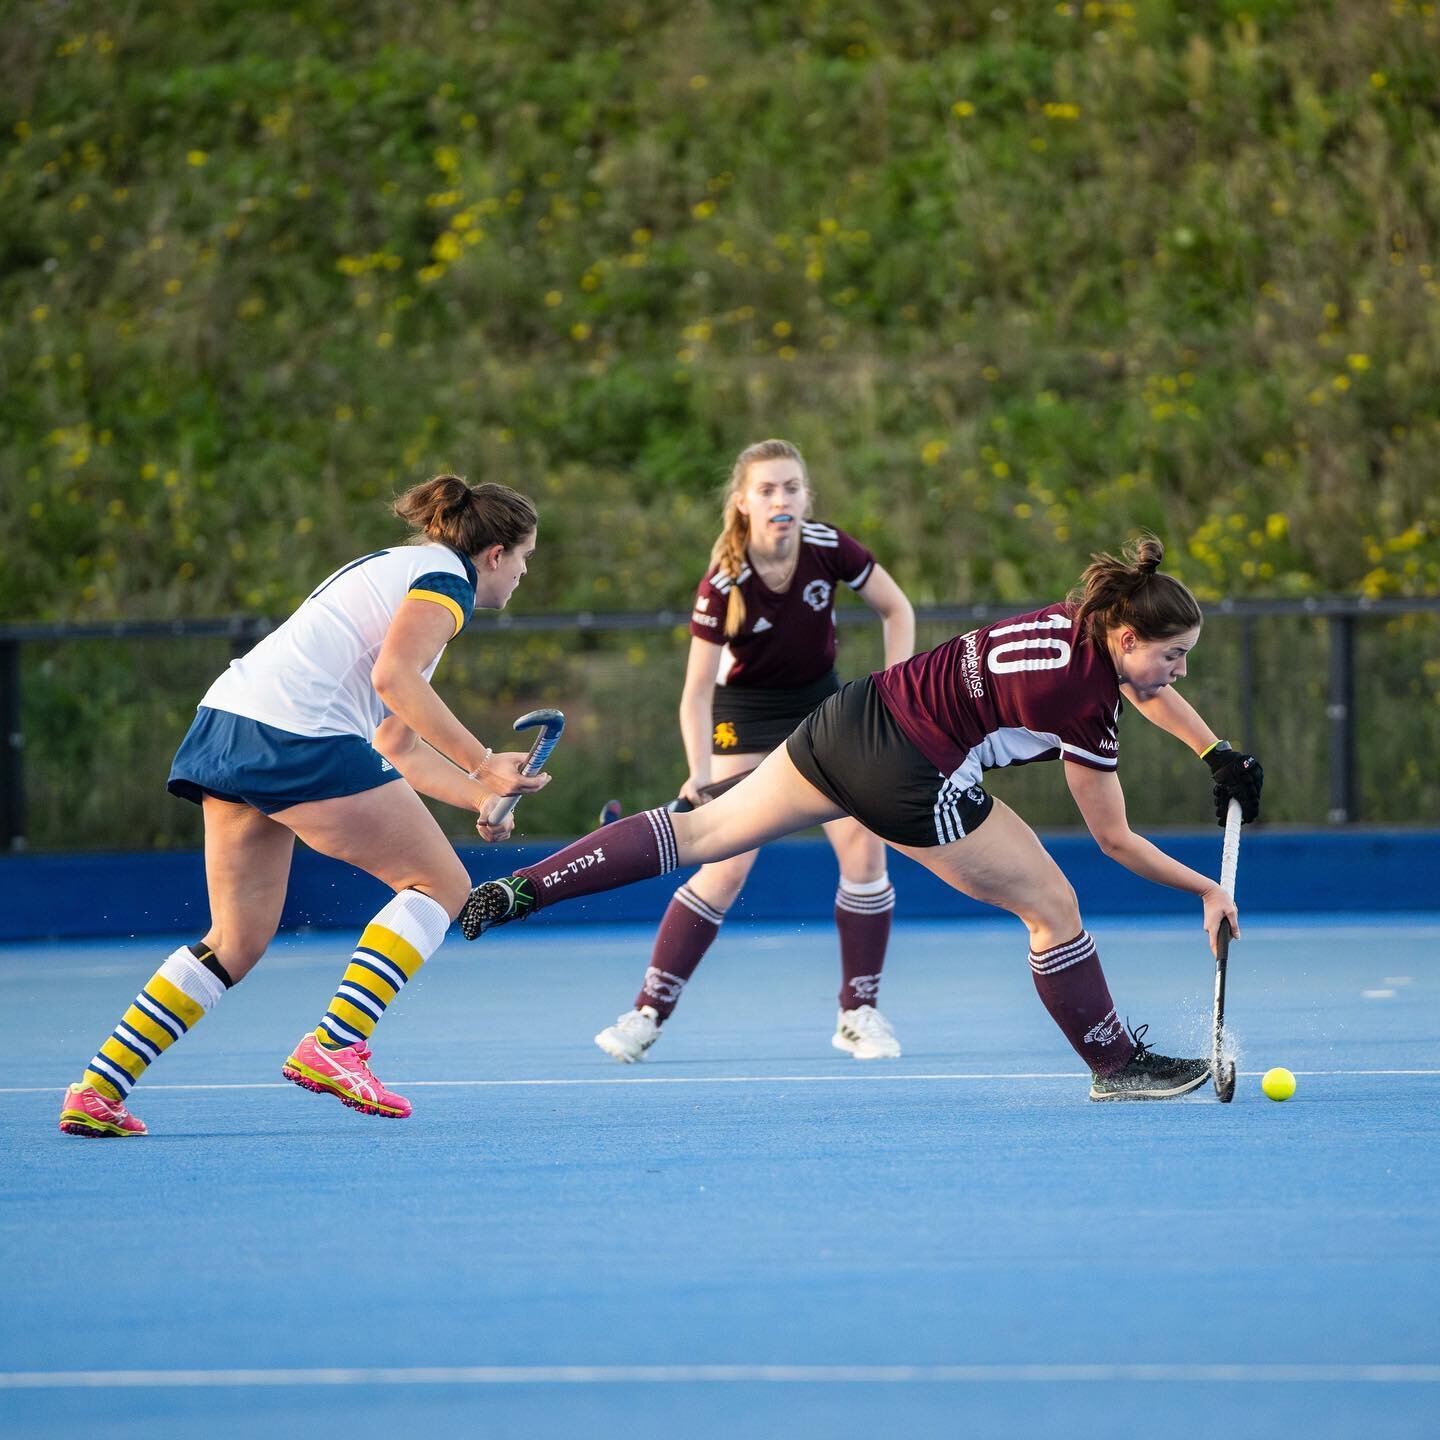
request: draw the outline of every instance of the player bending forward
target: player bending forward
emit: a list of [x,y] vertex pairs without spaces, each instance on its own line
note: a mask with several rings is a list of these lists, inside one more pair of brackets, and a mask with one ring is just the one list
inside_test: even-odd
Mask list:
[[[522,775],[523,752],[492,754],[450,711],[429,683],[447,643],[464,628],[476,606],[503,608],[523,576],[535,544],[537,514],[529,500],[501,484],[468,485],[457,476],[439,476],[399,496],[393,509],[418,532],[416,543],[363,556],[334,573],[277,629],[214,681],[175,758],[167,788],[203,806],[210,925],[200,942],[174,950],[130,1005],[61,1104],[60,1129],[72,1135],[124,1137],[147,1133],[124,1102],[144,1071],[256,965],[278,929],[296,835],[311,848],[363,869],[396,891],[363,932],[322,1020],[302,1036],[281,1070],[287,1079],[371,1115],[405,1118],[410,1102],[387,1089],[368,1067],[370,1036],[391,1003],[439,945],[468,893],[470,880],[454,849],[416,792],[485,815],[496,795],[531,793],[550,779]],[[513,827],[508,817],[500,826],[476,822],[482,838],[503,839]]]
[[981,628],[849,685],[822,704],[748,777],[727,794],[686,815],[655,810],[620,821],[511,876],[477,886],[459,917],[468,938],[554,903],[750,850],[785,834],[848,814],[961,892],[1017,914],[1030,931],[1029,963],[1039,998],[1092,1073],[1091,1100],[1157,1100],[1184,1095],[1209,1079],[1209,1061],[1160,1056],[1120,1020],[1071,886],[1028,825],[981,785],[985,769],[1063,758],[1067,782],[1089,830],[1106,854],[1143,878],[1200,896],[1212,950],[1222,918],[1239,934],[1235,903],[1218,883],[1178,862],[1129,827],[1117,769],[1121,696],[1208,761],[1213,775],[1218,819],[1234,796],[1247,823],[1258,815],[1262,770],[1253,757],[1233,752],[1170,687],[1183,677],[1203,623],[1200,608],[1186,586],[1158,570],[1164,546],[1150,536],[1127,547],[1124,559],[1097,555],[1068,600]]
[[[843,583],[881,616],[887,665],[913,653],[914,613],[902,590],[865,547],[841,530],[808,519],[813,497],[801,451],[785,440],[768,439],[744,448],[733,465],[724,503],[724,525],[695,598],[680,721],[690,772],[680,794],[693,805],[705,804],[707,789],[752,771],[824,699],[838,690],[834,596]],[[902,1051],[892,1028],[877,1006],[894,904],[882,840],[846,815],[824,826],[841,871],[834,904],[842,971],[834,1046],[861,1060],[896,1058]],[[659,1036],[744,885],[756,857],[753,851],[702,868],[677,889],[665,912],[635,1006],[594,1038],[601,1049],[623,1063],[639,1061]]]

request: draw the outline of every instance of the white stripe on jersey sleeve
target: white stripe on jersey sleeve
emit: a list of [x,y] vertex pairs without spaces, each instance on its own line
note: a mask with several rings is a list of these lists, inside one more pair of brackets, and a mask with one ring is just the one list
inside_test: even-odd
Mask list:
[[1118,767],[1118,755],[1104,756],[1067,743],[1061,745],[1062,755],[1072,755],[1083,758],[1097,765],[1112,769]]
[[863,586],[870,577],[875,567],[874,560],[868,562],[856,577],[845,582],[852,590],[857,590]]
[[805,541],[814,545],[832,548],[838,548],[839,541],[837,531],[832,527],[816,522],[802,522],[802,536]]
[[751,576],[751,569],[747,565],[740,573],[738,577],[731,577],[726,571],[716,571],[707,582],[721,594],[727,594],[733,585],[742,584]]

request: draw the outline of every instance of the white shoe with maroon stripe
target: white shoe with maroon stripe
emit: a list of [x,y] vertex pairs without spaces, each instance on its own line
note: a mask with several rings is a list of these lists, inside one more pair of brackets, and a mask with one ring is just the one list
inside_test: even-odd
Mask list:
[[860,1060],[900,1058],[902,1053],[900,1044],[889,1021],[873,1006],[865,1005],[854,1009],[839,1012],[832,1045]]

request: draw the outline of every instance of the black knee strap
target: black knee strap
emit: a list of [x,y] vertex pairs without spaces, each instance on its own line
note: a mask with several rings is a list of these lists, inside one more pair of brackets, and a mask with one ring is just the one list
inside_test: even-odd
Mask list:
[[197,942],[188,947],[198,961],[221,981],[226,989],[233,988],[235,982],[217,959],[213,950],[202,942]]

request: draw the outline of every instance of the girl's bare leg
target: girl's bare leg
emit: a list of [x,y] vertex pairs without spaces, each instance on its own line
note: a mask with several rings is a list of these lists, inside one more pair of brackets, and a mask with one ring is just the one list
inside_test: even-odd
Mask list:
[[[1050,1014],[1087,1067],[1102,1077],[1124,1070],[1137,1048],[1118,1016],[1092,938],[1084,931],[1073,889],[1028,825],[998,799],[988,818],[971,835],[932,850],[898,847],[960,892],[1015,913],[1030,931],[1029,964],[1036,990]],[[1175,1094],[1204,1081],[1203,1067],[1199,1078],[1181,1076]]]

